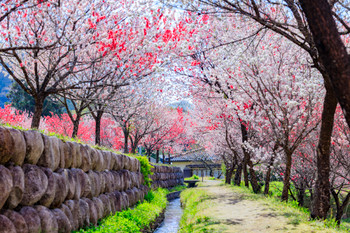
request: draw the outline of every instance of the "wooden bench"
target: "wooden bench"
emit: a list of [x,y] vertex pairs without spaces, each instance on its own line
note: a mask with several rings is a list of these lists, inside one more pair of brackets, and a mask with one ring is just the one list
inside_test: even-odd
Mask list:
[[188,184],[188,188],[195,187],[197,187],[197,184],[196,183],[200,181],[198,180],[185,180],[184,182]]

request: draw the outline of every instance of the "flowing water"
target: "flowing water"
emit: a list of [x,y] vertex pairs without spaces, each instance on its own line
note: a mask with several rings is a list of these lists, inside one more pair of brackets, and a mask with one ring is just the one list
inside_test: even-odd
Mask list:
[[182,209],[180,203],[180,198],[176,198],[168,203],[168,204],[165,211],[165,216],[164,220],[161,224],[155,231],[154,233],[176,233],[178,230],[179,226],[179,222],[181,218],[183,210]]

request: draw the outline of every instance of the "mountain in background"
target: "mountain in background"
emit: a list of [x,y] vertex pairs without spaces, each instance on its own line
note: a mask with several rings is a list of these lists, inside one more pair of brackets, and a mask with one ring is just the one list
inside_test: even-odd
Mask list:
[[5,102],[8,102],[8,97],[7,99],[6,95],[9,91],[11,86],[12,80],[4,76],[4,74],[0,72],[0,106],[1,108],[4,107]]
[[182,101],[175,102],[170,104],[169,106],[173,108],[182,108],[184,112],[186,112],[192,109],[193,107],[193,106],[189,101],[185,100],[180,100]]

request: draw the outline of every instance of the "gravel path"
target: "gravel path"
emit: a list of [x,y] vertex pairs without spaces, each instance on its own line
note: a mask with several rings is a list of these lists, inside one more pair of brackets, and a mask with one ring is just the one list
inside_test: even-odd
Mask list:
[[296,221],[285,213],[284,214],[277,210],[276,207],[264,200],[252,200],[243,198],[244,194],[234,192],[231,188],[221,185],[221,181],[209,180],[205,180],[198,189],[202,189],[206,190],[210,197],[208,201],[208,208],[205,208],[201,215],[210,217],[212,219],[210,226],[211,232],[240,232],[244,233],[249,232],[305,232],[335,232],[334,230],[326,229],[320,230],[316,223],[307,224]]

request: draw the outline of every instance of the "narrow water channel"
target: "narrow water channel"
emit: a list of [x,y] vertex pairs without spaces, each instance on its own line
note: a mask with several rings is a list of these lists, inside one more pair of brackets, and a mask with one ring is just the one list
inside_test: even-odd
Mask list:
[[155,231],[154,233],[175,233],[178,231],[179,227],[179,222],[181,218],[183,210],[182,209],[180,203],[180,198],[176,198],[168,203],[168,204],[165,211],[165,216],[164,220],[161,224]]

